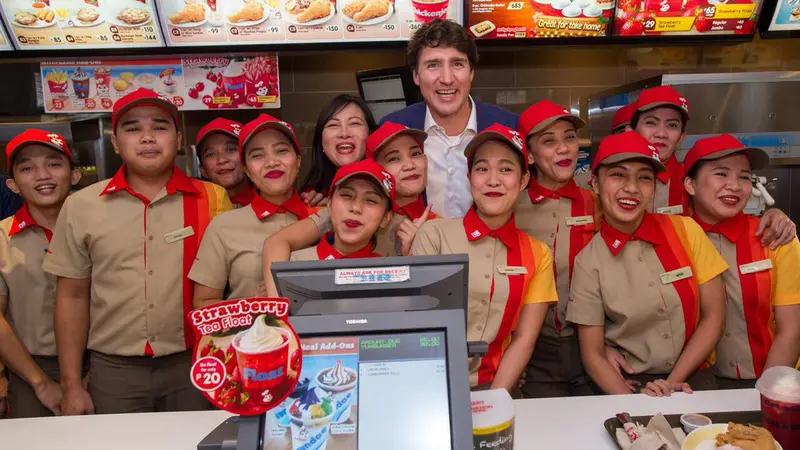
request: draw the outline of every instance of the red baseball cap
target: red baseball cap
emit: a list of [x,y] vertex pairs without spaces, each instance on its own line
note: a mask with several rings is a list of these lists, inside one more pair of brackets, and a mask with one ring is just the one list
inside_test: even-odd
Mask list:
[[73,157],[72,152],[63,136],[57,133],[32,128],[24,131],[16,136],[7,144],[6,148],[7,170],[11,172],[13,156],[16,152],[27,146],[35,144],[41,144],[66,154],[71,161]]
[[660,155],[659,150],[638,133],[634,131],[627,131],[622,133],[609,135],[600,142],[599,148],[592,162],[591,172],[595,174],[599,166],[605,164],[611,164],[633,159],[644,159],[651,164],[656,172],[661,172],[666,170],[666,168],[659,158]]
[[139,88],[117,100],[113,106],[112,115],[112,128],[115,132],[120,119],[125,113],[138,106],[155,106],[160,108],[170,115],[177,126],[179,122],[179,116],[177,107],[171,101],[152,90],[144,88]]
[[293,144],[295,150],[298,155],[300,154],[300,147],[293,127],[288,123],[280,120],[268,114],[260,114],[257,118],[249,122],[243,126],[238,136],[238,144],[240,156],[244,158],[244,149],[249,140],[258,133],[267,129],[275,129],[285,134]]
[[332,196],[335,188],[348,179],[356,175],[368,176],[374,179],[383,188],[384,192],[389,198],[392,203],[395,199],[395,183],[392,175],[385,171],[381,165],[371,158],[367,158],[363,160],[344,165],[338,169],[335,175],[329,191],[329,196]]
[[220,117],[213,120],[200,129],[197,135],[195,143],[196,147],[200,147],[202,141],[207,137],[214,133],[218,132],[226,134],[238,140],[238,137],[243,126],[244,125],[239,122]]
[[658,107],[667,106],[676,107],[682,114],[685,122],[689,120],[689,106],[688,99],[669,85],[663,85],[646,89],[641,92],[636,103],[636,112],[642,112],[651,110]]
[[427,137],[427,133],[421,130],[410,128],[404,125],[387,121],[367,137],[366,146],[366,158],[374,158],[375,154],[387,143],[392,139],[403,134],[408,135],[415,139],[422,150],[424,142]]
[[577,115],[572,114],[569,109],[555,103],[549,100],[542,100],[528,107],[521,115],[519,121],[519,130],[520,134],[526,137],[544,130],[558,120],[564,119],[570,121],[577,129],[585,126],[585,121]]
[[744,153],[747,157],[753,170],[763,168],[769,164],[769,155],[761,149],[752,147],[745,146],[740,140],[729,134],[725,133],[720,135],[699,139],[688,152],[684,160],[684,167],[687,174],[700,160],[713,160],[737,153]]
[[612,119],[612,132],[613,132],[630,124],[633,116],[637,109],[636,104],[632,103],[633,104],[628,104],[621,107],[617,110]]
[[491,140],[499,140],[507,143],[516,151],[522,155],[525,166],[523,169],[527,170],[528,153],[527,148],[522,139],[519,132],[513,129],[498,123],[495,123],[477,134],[469,143],[464,151],[467,160],[471,161],[474,152],[484,143]]

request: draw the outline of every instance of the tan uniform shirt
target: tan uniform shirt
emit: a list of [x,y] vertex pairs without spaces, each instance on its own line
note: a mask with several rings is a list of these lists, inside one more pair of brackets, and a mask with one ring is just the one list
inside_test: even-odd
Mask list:
[[8,307],[7,316],[10,323],[30,354],[41,356],[56,356],[56,349],[53,323],[54,319],[55,289],[56,278],[41,269],[49,243],[50,231],[36,224],[30,214],[26,203],[15,215],[0,222],[0,295],[8,296]]
[[503,353],[511,342],[511,334],[515,330],[521,309],[525,304],[553,302],[558,301],[553,277],[552,254],[544,243],[518,230],[514,218],[498,230],[491,230],[480,219],[473,208],[462,218],[437,219],[426,222],[419,230],[411,247],[412,255],[467,254],[469,258],[469,285],[467,319],[467,340],[472,341],[484,341],[490,343],[489,352],[480,358],[471,358],[469,365],[471,386],[491,382],[499,366]]
[[[619,349],[636,373],[667,374],[672,370],[699,319],[699,286],[727,270],[727,265],[698,225],[692,219],[680,216],[647,214],[639,229],[632,235],[623,234],[602,222],[600,231],[576,258],[566,321],[580,325],[605,326],[606,343]],[[675,279],[678,270],[686,274],[686,268],[691,269],[687,278]]]
[[659,173],[656,182],[656,189],[653,201],[649,204],[648,211],[652,213],[674,214],[681,215],[688,215],[688,197],[683,186],[684,170],[682,165],[674,154],[664,163],[668,171]]
[[94,184],[70,196],[63,206],[44,265],[44,270],[57,276],[78,279],[91,278],[89,349],[116,356],[167,355],[183,351],[194,344],[192,329],[185,327],[186,313],[191,310],[193,286],[187,275],[209,221],[219,213],[231,209],[231,204],[223,188],[210,183],[192,179],[176,168],[167,186],[151,202],[129,188],[123,167],[111,180]]
[[255,196],[249,206],[220,214],[211,221],[203,238],[195,260],[189,273],[189,278],[198,283],[214,289],[224,289],[229,282],[231,291],[228,298],[243,298],[255,296],[258,286],[263,280],[261,259],[264,240],[282,228],[296,222],[300,218],[308,217],[308,209],[296,192],[290,199],[280,206],[272,204],[259,195]]

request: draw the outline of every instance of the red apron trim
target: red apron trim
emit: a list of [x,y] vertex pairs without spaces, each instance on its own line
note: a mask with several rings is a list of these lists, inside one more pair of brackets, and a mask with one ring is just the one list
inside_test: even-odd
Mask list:
[[[775,327],[772,302],[772,282],[771,271],[766,270],[748,274],[739,273],[741,291],[748,338],[756,377],[760,377],[763,372],[768,353],[775,335]],[[747,217],[747,226],[745,232],[741,233],[736,243],[736,261],[739,266],[769,258],[768,252],[755,237],[755,232],[758,226],[758,219],[751,217]]]
[[184,336],[187,349],[192,349],[195,339],[189,320],[189,314],[193,308],[193,296],[194,284],[188,275],[196,256],[200,241],[211,219],[217,211],[211,211],[218,203],[216,192],[212,186],[198,181],[194,181],[201,194],[192,196],[183,195],[184,227],[192,227],[194,234],[183,239],[183,268],[182,272],[183,288]]

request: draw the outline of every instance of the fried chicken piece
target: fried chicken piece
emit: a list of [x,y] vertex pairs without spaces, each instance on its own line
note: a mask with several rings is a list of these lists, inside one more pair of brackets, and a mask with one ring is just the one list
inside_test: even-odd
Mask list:
[[389,11],[389,4],[387,0],[370,0],[368,4],[359,12],[354,15],[353,18],[356,22],[362,22],[386,15]]
[[192,22],[199,22],[205,19],[205,15],[206,11],[204,6],[194,0],[185,0],[185,4],[184,9],[169,17],[170,22],[174,24],[180,24]]
[[769,431],[761,427],[750,425],[745,425],[729,422],[727,432],[716,436],[716,445],[719,447],[728,444],[738,447],[744,450],[775,450],[775,442],[773,437]]
[[264,4],[258,0],[245,0],[243,8],[239,11],[229,15],[228,18],[231,23],[236,23],[248,21],[254,21],[261,20],[264,16]]
[[15,14],[14,21],[22,25],[33,25],[38,19],[36,16],[28,12],[23,11]]
[[310,6],[311,0],[289,0],[286,4],[286,12],[292,15],[296,15],[304,11]]
[[357,13],[363,10],[368,4],[368,0],[354,0],[349,3],[345,5],[342,9],[343,14],[351,18]]
[[303,23],[327,17],[331,13],[332,7],[330,0],[312,0],[312,1],[308,8],[296,15],[296,19],[299,23]]

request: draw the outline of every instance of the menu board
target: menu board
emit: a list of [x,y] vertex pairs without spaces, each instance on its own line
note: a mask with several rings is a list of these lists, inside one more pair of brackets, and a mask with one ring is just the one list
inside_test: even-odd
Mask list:
[[768,29],[770,31],[793,31],[800,30],[800,0],[777,0],[778,2],[775,11]]
[[176,46],[288,43],[327,43],[339,41],[378,41],[407,40],[422,23],[438,18],[461,19],[461,0],[156,0],[169,45]]
[[4,18],[12,38],[20,50],[42,50],[76,48],[110,48],[157,47],[164,46],[152,0],[0,0]]
[[13,48],[5,31],[1,25],[0,27],[0,51],[13,50]]
[[140,87],[151,89],[170,100],[181,110],[280,108],[280,103],[277,54],[269,53],[256,57],[226,58],[197,58],[130,61],[65,61],[45,62],[41,64],[42,84],[45,111],[49,113],[110,112],[118,99]]
[[615,7],[615,0],[535,0],[498,2],[491,0],[467,0],[468,29],[476,38],[487,39],[542,38],[569,38],[602,37],[607,36]]
[[733,34],[754,34],[758,14],[761,7],[760,0],[619,0],[614,27],[614,36],[694,36],[708,34],[718,35]]

